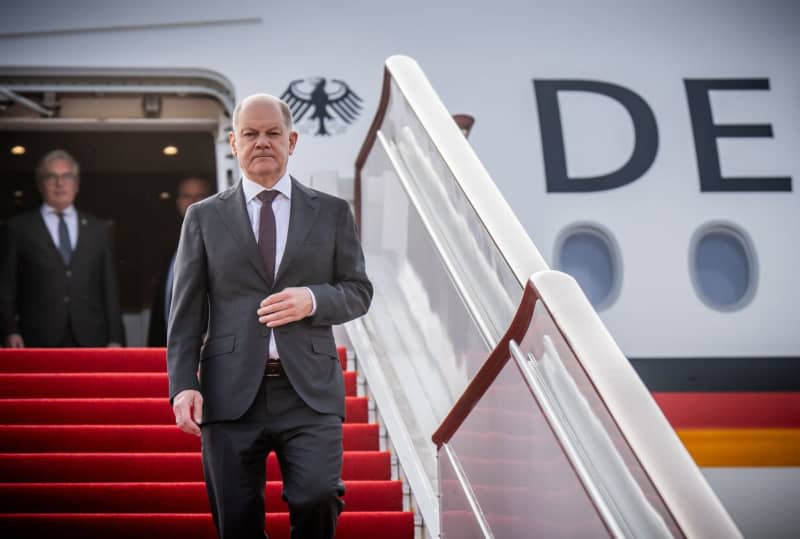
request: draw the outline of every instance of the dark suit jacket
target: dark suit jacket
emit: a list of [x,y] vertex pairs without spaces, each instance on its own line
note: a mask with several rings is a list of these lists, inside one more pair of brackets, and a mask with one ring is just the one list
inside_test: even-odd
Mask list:
[[[366,275],[362,250],[357,239],[353,217],[345,201],[305,187],[293,179],[290,220],[286,248],[272,288],[268,288],[268,280],[247,213],[241,181],[227,190],[189,207],[184,221],[178,249],[168,335],[168,364],[170,399],[184,389],[199,389],[204,397],[203,422],[237,420],[252,403],[261,382],[268,351],[270,330],[258,321],[256,311],[264,297],[288,287],[307,286],[315,293],[317,308],[313,316],[275,329],[277,347],[285,373],[301,398],[314,410],[344,417],[344,384],[331,327],[363,315],[371,302],[372,286]],[[208,337],[203,343],[203,305],[208,302]]]
[[79,232],[77,244],[69,266],[65,265],[48,231],[40,212],[38,210],[21,214],[9,220],[4,230],[0,258],[0,329],[3,339],[10,333],[21,333],[27,347],[57,347],[70,324],[74,337],[80,346],[105,346],[110,342],[124,343],[119,297],[108,223],[78,211]]
[[166,258],[162,265],[151,306],[147,344],[148,347],[162,347],[166,346],[167,322],[165,318],[166,285],[166,281],[168,277],[169,268],[174,252],[172,252]]
[[[166,289],[166,283],[169,276],[169,267],[175,252],[173,251],[168,254],[163,262],[162,267],[157,286],[151,306],[151,311],[149,323],[147,347],[165,347],[167,344],[167,321],[165,315]],[[204,320],[203,327],[207,326],[207,308],[204,308]]]

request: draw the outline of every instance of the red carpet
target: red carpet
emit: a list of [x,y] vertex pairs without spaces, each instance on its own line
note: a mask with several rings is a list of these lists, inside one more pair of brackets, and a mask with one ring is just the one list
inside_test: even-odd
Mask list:
[[[91,373],[79,372],[57,373],[14,373],[2,372],[0,376],[0,397],[7,398],[128,398],[154,397],[163,398],[168,394],[168,382],[166,372],[158,373],[130,372]],[[356,380],[355,373],[345,372],[345,386],[348,394],[355,395]],[[165,360],[160,367],[165,370]]]
[[[129,425],[140,424],[155,424],[174,425],[174,418],[171,408],[165,405],[165,399],[161,398],[109,398],[105,399],[93,398],[84,399],[80,398],[68,399],[43,398],[29,399],[0,399],[0,424],[107,424],[112,423]],[[367,399],[363,397],[346,397],[346,415],[348,423],[366,423],[368,415],[367,410]]]
[[[198,439],[177,431],[168,401],[164,349],[28,350],[0,350],[0,508],[0,538],[47,536],[93,538],[214,538],[215,534],[202,479]],[[391,479],[389,453],[379,450],[377,425],[368,423],[367,398],[356,397],[356,373],[346,372],[347,420],[344,426],[345,453],[342,473],[346,488],[346,508],[339,521],[338,539],[366,538],[411,539],[414,534],[413,514],[402,510],[402,484]],[[271,538],[289,538],[288,508],[280,498],[280,472],[274,454],[267,460],[267,530]],[[341,366],[347,365],[344,350],[340,349]]]
[[[123,482],[151,481],[158,482],[172,481],[180,482],[203,481],[200,452],[126,453],[0,453],[0,478],[5,482],[100,482],[104,481]],[[390,455],[385,451],[347,451],[344,455],[342,475],[344,480],[390,480]],[[280,469],[273,453],[267,461],[267,474],[270,479],[280,480]]]

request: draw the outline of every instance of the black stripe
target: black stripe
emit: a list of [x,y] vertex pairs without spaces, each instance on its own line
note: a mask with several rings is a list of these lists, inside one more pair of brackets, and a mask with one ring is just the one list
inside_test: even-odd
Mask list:
[[722,357],[706,358],[702,357],[658,358],[630,358],[631,363],[650,391],[800,391],[800,357],[791,356],[779,357]]

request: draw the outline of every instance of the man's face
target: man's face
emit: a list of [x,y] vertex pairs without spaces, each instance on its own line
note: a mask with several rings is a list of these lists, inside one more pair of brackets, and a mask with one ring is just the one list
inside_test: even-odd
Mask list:
[[72,205],[79,190],[79,180],[75,170],[70,162],[62,159],[56,159],[49,162],[46,167],[46,171],[44,175],[39,181],[37,185],[40,193],[45,203],[58,211],[61,211]]
[[209,186],[204,180],[190,178],[181,182],[179,186],[176,202],[177,210],[181,217],[184,217],[189,206],[190,205],[203,199],[209,196]]
[[285,173],[289,157],[293,153],[298,135],[295,131],[289,131],[284,123],[279,104],[265,99],[253,99],[246,103],[240,111],[235,132],[230,134],[229,138],[233,154],[237,157],[240,167],[248,178],[266,187],[272,187]]

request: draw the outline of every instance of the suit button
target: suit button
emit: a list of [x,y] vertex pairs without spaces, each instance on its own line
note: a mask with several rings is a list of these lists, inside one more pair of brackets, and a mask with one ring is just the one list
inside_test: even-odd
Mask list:
[[266,337],[269,336],[270,332],[269,331],[269,327],[268,329],[265,325],[262,330],[262,335]]
[[67,270],[66,273],[66,277],[70,278],[72,274],[71,270]]
[[70,301],[70,297],[67,295],[68,296],[64,296],[64,302],[67,303]]

